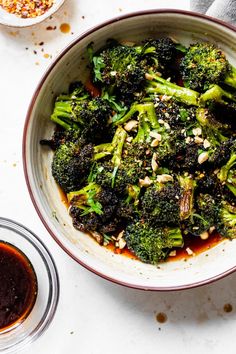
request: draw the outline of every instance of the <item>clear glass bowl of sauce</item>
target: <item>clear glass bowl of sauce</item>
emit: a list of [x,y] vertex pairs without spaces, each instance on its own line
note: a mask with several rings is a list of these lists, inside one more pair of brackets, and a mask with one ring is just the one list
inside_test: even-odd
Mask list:
[[52,257],[46,247],[36,235],[22,225],[8,219],[0,218],[0,353],[16,353],[28,344],[35,340],[44,332],[51,322],[54,316],[57,306],[59,295],[59,281],[56,267]]

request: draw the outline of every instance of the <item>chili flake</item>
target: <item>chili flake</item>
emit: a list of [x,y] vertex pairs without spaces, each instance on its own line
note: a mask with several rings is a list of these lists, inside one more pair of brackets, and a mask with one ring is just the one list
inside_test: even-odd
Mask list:
[[53,5],[54,1],[55,0],[0,0],[0,6],[4,9],[10,13],[14,14],[22,18],[34,18],[38,16],[42,15]]

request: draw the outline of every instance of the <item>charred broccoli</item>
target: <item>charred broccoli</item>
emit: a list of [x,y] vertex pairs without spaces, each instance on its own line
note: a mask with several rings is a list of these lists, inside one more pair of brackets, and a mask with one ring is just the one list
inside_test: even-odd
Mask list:
[[76,190],[81,187],[86,180],[91,168],[93,155],[93,146],[89,144],[84,147],[80,149],[78,145],[72,142],[61,144],[56,150],[53,156],[52,167],[52,174],[54,178],[59,185],[66,193],[71,191]]
[[236,238],[236,208],[228,203],[223,202],[219,212],[218,229],[218,230],[223,237],[226,237],[232,239],[232,238]]
[[93,73],[95,83],[102,84],[108,88],[109,92],[116,93],[119,97],[125,101],[129,101],[136,92],[140,91],[145,82],[144,74],[146,73],[140,64],[140,50],[133,46],[117,44],[116,42],[111,42],[109,46],[98,53],[91,56]]
[[155,264],[166,259],[170,255],[174,255],[177,247],[195,247],[191,240],[206,240],[215,232],[219,232],[223,237],[236,238],[236,156],[235,152],[236,122],[234,118],[236,111],[236,97],[233,88],[236,88],[236,70],[230,65],[222,51],[209,43],[197,43],[187,48],[175,43],[169,38],[145,39],[140,43],[120,43],[110,40],[106,47],[94,54],[91,46],[87,47],[90,58],[90,84],[83,85],[78,82],[71,85],[68,94],[60,94],[56,100],[51,120],[57,124],[52,138],[40,140],[42,145],[47,145],[53,150],[52,167],[52,176],[66,194],[69,205],[69,212],[75,228],[89,233],[102,245],[113,243],[116,253],[121,253],[126,246],[143,262]]
[[77,190],[87,179],[91,173],[91,169],[94,163],[95,162],[106,157],[111,157],[114,164],[114,169],[118,168],[120,161],[120,156],[126,135],[126,132],[120,127],[118,127],[114,135],[112,142],[95,146],[88,144],[81,147],[77,144],[73,142],[67,142],[60,145],[53,155],[52,168],[52,174],[56,181],[66,193]]
[[218,84],[223,83],[228,85],[236,89],[236,69],[231,65],[229,63],[223,51],[212,44],[207,42],[199,42],[194,44],[191,44],[181,62],[180,68],[185,85],[190,88],[198,91],[203,92],[210,88],[211,84]]
[[156,264],[161,261],[165,260],[172,248],[177,247],[183,247],[183,238],[180,229],[176,227],[176,228],[159,227],[159,228],[152,227],[140,221],[137,221],[128,225],[125,231],[124,237],[126,241],[128,249],[134,252],[135,255],[142,261],[146,263]]
[[141,203],[142,213],[144,220],[154,227],[169,225],[178,225],[180,220],[180,198],[181,192],[180,187],[178,183],[167,183],[163,184],[159,182],[156,182],[148,188],[147,188],[142,198]]
[[73,86],[72,92],[67,95],[59,95],[56,100],[54,110],[51,116],[51,120],[60,126],[67,130],[70,129],[79,130],[80,134],[80,141],[87,143],[93,143],[97,144],[109,138],[108,129],[109,131],[109,122],[112,114],[112,110],[107,100],[99,97],[93,98],[86,92],[81,83]]

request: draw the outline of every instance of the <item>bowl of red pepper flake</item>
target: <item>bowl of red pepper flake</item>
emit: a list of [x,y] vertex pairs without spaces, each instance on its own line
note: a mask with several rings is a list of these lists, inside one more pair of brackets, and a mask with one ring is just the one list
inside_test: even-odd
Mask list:
[[23,27],[30,26],[43,21],[45,19],[50,16],[57,11],[62,4],[63,4],[64,0],[0,0],[0,23],[8,26],[19,27]]

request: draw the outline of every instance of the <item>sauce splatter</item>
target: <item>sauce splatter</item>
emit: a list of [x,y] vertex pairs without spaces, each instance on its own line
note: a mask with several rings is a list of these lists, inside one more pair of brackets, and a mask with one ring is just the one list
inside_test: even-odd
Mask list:
[[67,23],[62,23],[60,26],[60,31],[65,34],[69,33],[71,29],[70,25]]
[[232,312],[233,308],[231,304],[227,303],[229,304],[225,304],[223,310],[224,308],[224,312],[228,313]]
[[163,323],[167,322],[167,318],[168,319],[166,314],[162,312],[161,312],[157,314],[156,317],[157,322],[162,323]]

